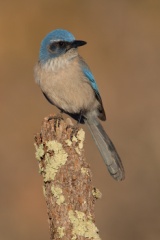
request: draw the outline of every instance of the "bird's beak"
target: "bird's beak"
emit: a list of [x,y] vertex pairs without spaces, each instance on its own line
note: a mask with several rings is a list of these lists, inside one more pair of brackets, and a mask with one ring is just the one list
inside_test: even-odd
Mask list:
[[84,45],[88,43],[87,42],[80,40],[74,40],[71,44],[71,48],[76,48]]

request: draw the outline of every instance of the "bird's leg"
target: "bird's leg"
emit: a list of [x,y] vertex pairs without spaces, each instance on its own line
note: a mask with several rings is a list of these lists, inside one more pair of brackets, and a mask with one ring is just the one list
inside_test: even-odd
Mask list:
[[82,116],[83,118],[83,113],[81,109],[77,122],[77,126],[80,122],[81,124]]
[[71,138],[74,136],[76,136],[79,130],[79,125],[81,122],[83,115],[83,111],[81,110],[78,116],[77,123],[76,122],[75,126],[72,127],[73,131],[72,130]]
[[60,109],[59,117],[62,118],[64,118],[62,116],[64,112],[64,110],[62,109]]

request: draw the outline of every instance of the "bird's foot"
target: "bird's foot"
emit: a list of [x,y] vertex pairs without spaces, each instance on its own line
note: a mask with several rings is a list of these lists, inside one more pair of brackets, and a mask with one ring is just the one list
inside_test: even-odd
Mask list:
[[61,120],[63,120],[62,113],[60,112],[59,114],[55,115],[50,115],[47,120],[50,121],[52,121],[53,119],[54,125],[54,129],[56,132],[56,128],[60,126]]
[[70,137],[71,141],[73,138],[74,137],[76,137],[78,133],[79,129],[78,124],[76,124],[70,128],[72,128],[72,131]]

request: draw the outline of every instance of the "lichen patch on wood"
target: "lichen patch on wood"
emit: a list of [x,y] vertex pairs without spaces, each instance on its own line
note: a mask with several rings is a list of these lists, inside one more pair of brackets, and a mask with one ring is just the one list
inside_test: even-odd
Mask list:
[[84,130],[80,128],[80,126],[74,126],[70,119],[64,120],[60,117],[53,115],[45,118],[42,124],[40,133],[36,134],[35,139],[36,157],[38,160],[40,174],[43,176],[43,183],[44,181],[43,191],[46,202],[50,228],[51,240],[61,239],[64,240],[83,240],[85,239],[100,240],[97,227],[95,225],[95,203],[97,198],[97,194],[95,194],[95,189],[92,183],[92,174],[89,165],[86,161],[84,154],[84,146],[85,134]]

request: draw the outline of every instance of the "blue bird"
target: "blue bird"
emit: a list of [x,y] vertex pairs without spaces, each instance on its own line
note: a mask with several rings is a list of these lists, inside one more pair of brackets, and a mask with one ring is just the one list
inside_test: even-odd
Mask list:
[[104,130],[99,120],[105,121],[106,117],[102,101],[96,82],[92,73],[88,66],[78,52],[78,47],[85,45],[87,42],[80,40],[76,40],[74,36],[67,30],[58,29],[49,33],[43,40],[40,47],[39,60],[35,67],[35,81],[40,87],[44,95],[49,102],[81,123],[86,123],[100,152],[109,172],[113,178],[119,181],[124,179],[124,169],[119,156],[113,144]]

